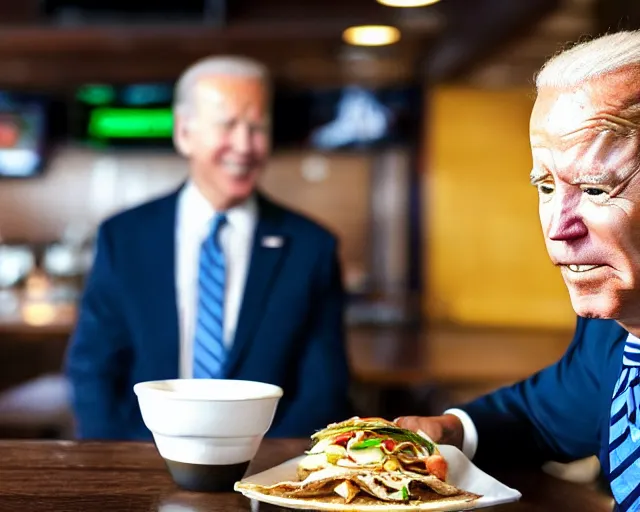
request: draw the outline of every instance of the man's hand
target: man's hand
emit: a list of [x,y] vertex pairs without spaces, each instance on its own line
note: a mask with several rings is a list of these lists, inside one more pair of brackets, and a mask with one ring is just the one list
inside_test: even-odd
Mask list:
[[463,425],[458,417],[452,414],[447,414],[441,416],[425,417],[411,416],[396,418],[395,423],[400,427],[415,431],[421,430],[437,443],[453,445],[462,450],[464,434]]

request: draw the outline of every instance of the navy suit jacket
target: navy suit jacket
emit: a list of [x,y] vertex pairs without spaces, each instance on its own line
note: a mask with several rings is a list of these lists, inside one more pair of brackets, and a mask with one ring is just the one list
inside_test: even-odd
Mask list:
[[[280,386],[285,390],[268,436],[306,437],[331,422],[343,420],[351,414],[347,397],[349,380],[343,320],[344,297],[335,237],[313,222],[258,195],[259,214],[243,300],[234,341],[226,366],[226,378],[262,381]],[[79,318],[67,352],[66,373],[72,385],[77,434],[78,438],[135,440],[152,438],[142,420],[132,385],[141,381],[179,378],[179,329],[175,280],[175,232],[178,191],[169,195],[116,215],[103,223],[98,229],[95,261],[81,300]],[[261,246],[265,236],[280,236],[285,243],[279,248]]]
[[578,318],[574,339],[561,359],[555,364],[516,384],[489,394],[461,407],[470,415],[478,430],[478,447],[474,461],[483,466],[513,464],[539,464],[550,460],[566,462],[598,454],[605,476],[609,476],[608,445],[610,410],[614,387],[621,373],[623,351],[627,333],[616,321]]

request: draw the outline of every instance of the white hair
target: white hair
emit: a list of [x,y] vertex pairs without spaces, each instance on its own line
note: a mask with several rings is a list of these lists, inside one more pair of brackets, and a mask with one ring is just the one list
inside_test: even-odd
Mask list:
[[623,31],[615,33],[611,33],[589,41],[580,43],[560,53],[548,60],[537,75],[536,80],[537,89],[544,87],[569,87],[576,86],[602,75],[632,66],[640,66],[640,31]]
[[181,75],[176,83],[174,91],[174,99],[173,104],[175,113],[182,114],[187,111],[191,100],[192,91],[198,81],[206,77],[210,77],[218,75],[235,76],[253,78],[257,78],[263,81],[266,87],[268,87],[269,79],[269,73],[267,67],[259,62],[246,57],[236,56],[216,56],[202,59],[189,67]]

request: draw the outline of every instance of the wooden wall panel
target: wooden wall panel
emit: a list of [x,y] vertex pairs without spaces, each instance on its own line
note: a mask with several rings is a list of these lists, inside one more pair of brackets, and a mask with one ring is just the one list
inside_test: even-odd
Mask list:
[[306,213],[335,232],[340,240],[340,255],[347,266],[344,277],[353,288],[359,286],[368,273],[371,243],[370,236],[370,211],[371,179],[373,156],[368,154],[334,154],[329,157],[311,154],[283,153],[273,160],[262,181],[263,189],[273,197],[295,209]]
[[565,287],[558,270],[551,265],[544,246],[537,213],[537,193],[528,180],[531,164],[528,136],[528,122],[534,96],[530,89],[490,90],[442,87],[431,93],[429,122],[423,195],[425,216],[423,227],[425,291],[424,314],[434,320],[462,323],[532,327],[573,327],[575,318]]
[[[60,151],[42,177],[37,179],[0,181],[0,240],[41,244],[57,240],[70,224],[85,225],[92,229],[108,215],[174,189],[183,181],[187,174],[186,162],[172,153],[135,152],[107,153],[67,148]],[[318,159],[305,152],[275,154],[262,182],[266,191],[283,202],[323,222],[340,237],[345,280],[356,285],[365,278],[369,268],[369,216],[370,176],[372,157],[363,155],[333,155],[322,159],[321,170],[317,167]]]
[[44,243],[56,240],[70,223],[85,224],[94,227],[107,215],[167,191],[179,184],[186,174],[186,167],[178,157],[147,153],[111,154],[78,149],[64,148],[53,159],[42,177],[34,179],[0,181],[0,237],[7,241],[22,240],[31,243]]

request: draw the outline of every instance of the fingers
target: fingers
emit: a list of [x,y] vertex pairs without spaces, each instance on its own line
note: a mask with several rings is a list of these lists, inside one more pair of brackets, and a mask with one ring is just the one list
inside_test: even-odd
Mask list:
[[393,421],[399,426],[399,427],[415,431],[419,430],[421,427],[422,420],[426,419],[415,416],[406,416],[404,417],[400,417]]
[[425,434],[435,442],[437,443],[441,441],[443,432],[439,417],[430,417],[408,416],[397,418],[394,422],[400,427],[419,433],[421,432]]

